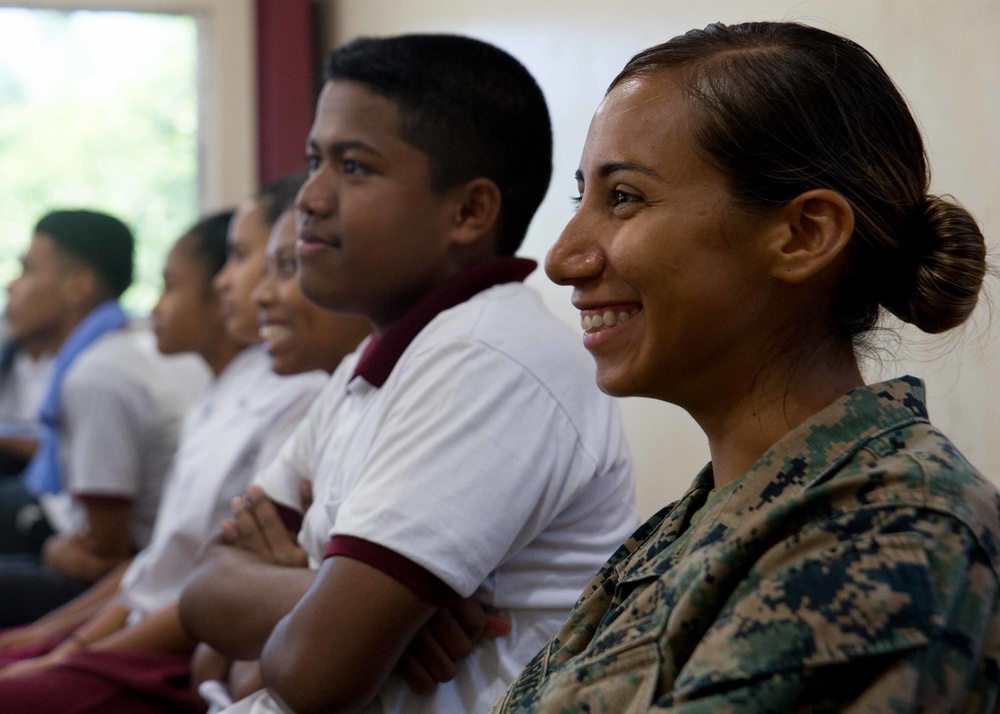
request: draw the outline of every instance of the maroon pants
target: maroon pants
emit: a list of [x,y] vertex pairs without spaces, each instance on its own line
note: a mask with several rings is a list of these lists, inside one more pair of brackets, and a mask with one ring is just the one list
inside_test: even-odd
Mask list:
[[[87,650],[75,653],[55,667],[36,673],[0,680],[0,709],[6,714],[129,714],[200,713],[206,710],[206,704],[190,690],[190,656],[143,652],[108,652]],[[30,656],[26,651],[31,648],[38,656],[58,645],[57,641],[18,651],[21,656],[8,657],[13,653],[0,652],[0,665]]]

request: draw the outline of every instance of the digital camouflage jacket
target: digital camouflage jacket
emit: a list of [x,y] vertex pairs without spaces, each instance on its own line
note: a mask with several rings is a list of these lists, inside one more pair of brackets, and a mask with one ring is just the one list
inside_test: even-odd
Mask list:
[[729,712],[998,712],[1000,495],[928,421],[921,381],[907,377],[854,390],[778,441],[741,479],[714,492],[711,466],[704,468],[683,498],[652,517],[616,553],[586,589],[562,630],[527,666],[492,712],[607,713],[662,712],[723,714]]

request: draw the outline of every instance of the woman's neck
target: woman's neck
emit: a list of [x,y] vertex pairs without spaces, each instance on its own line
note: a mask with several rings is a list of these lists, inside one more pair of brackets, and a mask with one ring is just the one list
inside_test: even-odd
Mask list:
[[213,374],[214,377],[218,377],[233,360],[236,356],[246,348],[246,345],[224,338],[216,342],[204,349],[199,351],[200,356],[205,360]]
[[792,430],[851,390],[863,385],[864,381],[853,355],[848,359],[842,354],[816,355],[810,360],[783,361],[768,372],[761,372],[742,384],[728,384],[728,394],[722,394],[714,403],[705,403],[690,412],[708,437],[716,489],[743,476],[763,454]]

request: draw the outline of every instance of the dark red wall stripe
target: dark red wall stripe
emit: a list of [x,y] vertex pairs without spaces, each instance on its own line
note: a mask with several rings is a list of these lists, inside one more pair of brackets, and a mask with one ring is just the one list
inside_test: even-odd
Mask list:
[[315,99],[314,88],[314,10],[309,0],[257,0],[258,94],[258,138],[259,180],[264,183],[304,167],[304,146],[313,115]]

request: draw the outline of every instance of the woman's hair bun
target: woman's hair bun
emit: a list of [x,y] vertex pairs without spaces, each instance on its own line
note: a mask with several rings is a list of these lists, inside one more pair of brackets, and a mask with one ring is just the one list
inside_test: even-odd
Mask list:
[[976,221],[966,209],[949,198],[928,195],[917,208],[909,225],[900,237],[899,250],[895,257],[900,262],[892,272],[901,269],[901,280],[886,280],[882,306],[904,321],[913,324],[925,332],[934,334],[946,331],[965,322],[974,310],[987,269],[985,240]]

